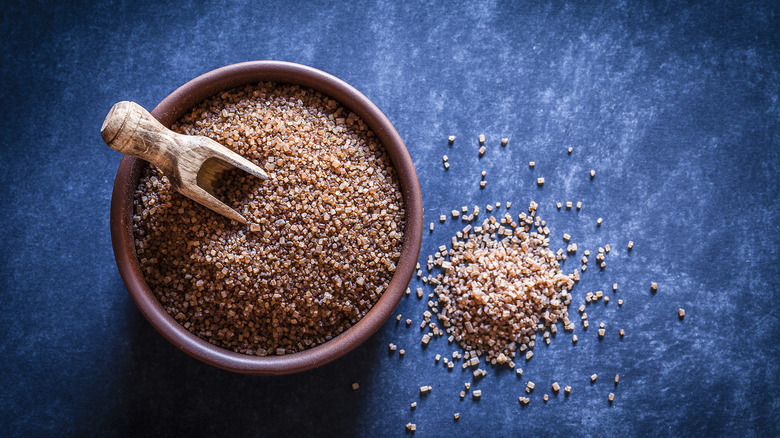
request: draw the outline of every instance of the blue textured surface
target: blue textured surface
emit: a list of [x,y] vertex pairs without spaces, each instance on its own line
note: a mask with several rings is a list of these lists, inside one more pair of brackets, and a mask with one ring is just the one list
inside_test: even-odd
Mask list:
[[[64,435],[399,436],[407,422],[417,423],[417,436],[663,436],[716,435],[777,436],[780,407],[779,243],[780,216],[780,21],[777,2],[652,2],[586,3],[446,2],[420,7],[390,1],[353,5],[342,2],[170,2],[10,2],[0,11],[0,94],[4,107],[0,128],[0,434],[14,436]],[[574,292],[577,306],[587,291],[621,286],[608,305],[590,306],[591,329],[585,333],[577,324],[578,345],[560,332],[549,347],[538,346],[520,381],[511,373],[493,371],[473,386],[484,390],[481,402],[456,396],[472,374],[435,365],[433,356],[455,350],[442,338],[421,349],[417,325],[426,306],[415,297],[404,298],[397,311],[416,321],[411,329],[388,322],[370,341],[335,363],[300,375],[266,378],[237,375],[208,367],[179,352],[148,325],[129,298],[115,266],[109,236],[109,198],[120,155],[103,145],[98,130],[109,107],[118,100],[135,100],[150,109],[186,80],[226,64],[257,59],[287,60],[313,66],[344,79],[372,99],[397,127],[416,165],[423,192],[426,222],[437,221],[434,233],[425,233],[421,260],[447,242],[458,226],[436,218],[460,206],[512,201],[515,215],[533,199],[552,230],[554,246],[564,246],[561,235],[569,232],[582,250],[612,244],[605,271],[588,270]],[[540,401],[554,380],[573,387],[572,396]],[[516,400],[529,378],[538,384],[529,407],[522,408]],[[554,202],[583,201],[582,211],[556,211]],[[404,359],[387,355],[390,341],[408,350]],[[488,153],[478,159],[476,137],[484,132]],[[598,342],[594,324],[607,323],[607,337]],[[433,385],[432,394],[420,399],[420,385]],[[479,190],[480,171],[486,170],[487,188]],[[656,296],[648,293],[651,280],[660,284]],[[450,156],[451,169],[443,171],[443,154]],[[602,376],[594,386],[587,382],[592,372]],[[621,384],[614,389],[610,379],[620,372]],[[684,322],[676,317],[678,307],[687,309]],[[617,395],[613,407],[606,402],[610,391]],[[621,342],[615,333],[620,327],[628,333]],[[636,243],[633,253],[625,250],[628,239]]]

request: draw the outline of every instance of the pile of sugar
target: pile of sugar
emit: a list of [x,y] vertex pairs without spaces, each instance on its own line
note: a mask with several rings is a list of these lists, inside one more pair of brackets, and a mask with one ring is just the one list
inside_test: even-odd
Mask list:
[[499,220],[492,216],[484,220],[481,226],[468,225],[453,238],[452,248],[429,260],[429,265],[441,266],[444,272],[433,279],[437,301],[429,303],[431,308],[446,331],[464,350],[476,353],[476,357],[485,356],[492,364],[509,362],[519,353],[525,352],[529,360],[535,343],[537,330],[544,330],[546,339],[559,321],[564,321],[564,327],[569,327],[568,308],[571,298],[569,292],[574,284],[577,274],[563,275],[555,255],[549,248],[549,231],[536,215],[536,204],[532,203],[527,214],[522,212],[516,220],[508,213]]
[[205,101],[171,128],[180,133],[208,136],[263,167],[272,179],[263,182],[241,172],[227,172],[215,188],[217,196],[249,220],[249,227],[233,223],[173,191],[167,179],[152,165],[144,171],[134,198],[135,212],[133,223],[136,249],[144,276],[165,310],[189,331],[215,345],[246,354],[289,354],[319,345],[347,330],[370,310],[389,284],[400,256],[405,223],[404,204],[397,179],[384,148],[360,118],[318,92],[296,86],[265,83],[224,92]]

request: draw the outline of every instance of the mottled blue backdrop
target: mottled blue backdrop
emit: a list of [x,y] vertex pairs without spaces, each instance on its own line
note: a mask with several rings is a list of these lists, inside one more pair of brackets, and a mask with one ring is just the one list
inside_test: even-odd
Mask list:
[[[392,1],[359,2],[149,1],[73,2],[11,0],[0,10],[0,97],[4,107],[0,123],[0,436],[402,436],[407,422],[417,423],[416,436],[777,436],[780,407],[779,235],[780,227],[780,21],[778,2],[498,2],[442,1],[426,5]],[[432,358],[456,350],[442,338],[421,349],[418,325],[426,304],[413,296],[403,299],[397,312],[416,321],[410,330],[390,320],[370,341],[335,363],[296,376],[248,377],[210,368],[178,351],[149,326],[131,302],[115,266],[109,234],[109,200],[120,155],[103,145],[98,129],[112,103],[131,99],[150,109],[183,83],[209,70],[232,63],[260,59],[290,60],[329,72],[359,89],[383,110],[407,144],[422,185],[426,223],[436,221],[436,231],[424,234],[421,261],[450,239],[460,225],[437,217],[459,207],[510,201],[515,215],[534,199],[552,232],[551,247],[566,246],[560,236],[568,232],[581,250],[611,244],[606,270],[588,269],[574,292],[577,307],[587,291],[620,287],[608,305],[589,306],[590,330],[577,325],[578,345],[560,331],[549,347],[538,345],[520,380],[512,372],[492,370],[472,386],[484,391],[480,402],[457,397],[471,372],[447,371]],[[572,396],[541,401],[553,381],[572,386]],[[528,379],[538,385],[527,408],[517,402]],[[557,211],[555,202],[583,201],[582,210]],[[402,360],[386,351],[391,341],[408,351]],[[477,135],[486,134],[486,155],[477,157]],[[607,336],[599,342],[594,325],[606,323]],[[434,386],[430,396],[419,397],[420,385]],[[450,170],[442,169],[443,154],[449,155]],[[650,294],[649,282],[658,282],[658,294]],[[622,376],[617,388],[610,382],[616,372]],[[570,259],[564,266],[568,272],[579,266]],[[681,306],[688,313],[682,322],[676,316]],[[478,187],[484,169],[487,186]]]

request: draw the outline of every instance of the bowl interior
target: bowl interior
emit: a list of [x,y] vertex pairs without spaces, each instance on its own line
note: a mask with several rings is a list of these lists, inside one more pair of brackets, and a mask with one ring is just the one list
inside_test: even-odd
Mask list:
[[421,194],[414,166],[403,142],[391,123],[378,108],[357,90],[333,76],[318,70],[297,64],[275,61],[254,61],[227,66],[202,75],[180,87],[160,103],[151,113],[168,127],[192,108],[210,96],[231,88],[266,81],[295,84],[313,89],[333,99],[362,118],[383,144],[395,169],[405,204],[405,227],[401,257],[389,286],[367,315],[346,331],[329,341],[313,348],[289,355],[260,357],[237,353],[211,344],[190,333],[175,321],[162,307],[144,279],[136,253],[132,228],[133,196],[146,162],[129,156],[123,157],[115,182],[111,204],[111,236],[118,268],[129,293],[147,320],[169,341],[188,354],[204,362],[223,369],[247,374],[274,375],[294,373],[314,368],[339,358],[359,345],[374,333],[390,316],[402,296],[413,274],[420,249],[423,223],[423,214]]

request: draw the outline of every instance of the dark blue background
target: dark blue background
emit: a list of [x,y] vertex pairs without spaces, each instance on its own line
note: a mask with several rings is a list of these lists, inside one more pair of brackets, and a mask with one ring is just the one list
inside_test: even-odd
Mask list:
[[[0,10],[0,96],[3,106],[0,122],[0,435],[60,435],[399,436],[407,422],[417,423],[417,436],[594,436],[777,435],[780,406],[779,292],[780,32],[777,2],[541,2],[537,3],[446,1],[420,7],[394,2],[262,2],[179,1],[51,2],[11,1]],[[520,381],[510,372],[493,372],[474,386],[484,391],[479,403],[456,396],[471,373],[445,371],[432,357],[456,349],[441,338],[422,350],[418,325],[426,305],[415,297],[404,298],[397,311],[416,321],[411,330],[390,321],[363,346],[334,363],[296,376],[248,377],[210,368],[178,351],[149,326],[131,302],[115,266],[109,235],[109,198],[120,155],[102,144],[98,128],[112,103],[131,99],[150,109],[184,82],[219,66],[255,59],[293,60],[334,74],[360,90],[383,110],[407,144],[422,186],[426,223],[436,220],[436,231],[423,237],[422,261],[457,230],[457,224],[438,225],[438,216],[460,206],[510,201],[515,215],[534,199],[552,231],[554,247],[564,246],[561,235],[569,232],[582,250],[612,244],[606,270],[589,269],[573,292],[578,306],[587,291],[621,286],[609,304],[589,307],[591,327],[573,347],[569,336],[560,332],[548,348],[540,344]],[[573,387],[572,397],[540,401],[554,380]],[[516,402],[529,378],[538,384],[527,409]],[[554,202],[584,201],[581,212],[556,211]],[[390,341],[408,350],[404,359],[387,355]],[[476,138],[485,133],[488,152],[478,160]],[[608,335],[598,342],[594,325],[605,321]],[[434,386],[429,397],[419,398],[420,385]],[[478,190],[481,170],[487,171],[487,188]],[[445,172],[440,158],[447,153],[453,166]],[[660,284],[656,296],[648,293],[651,280]],[[684,322],[675,316],[679,306],[688,311]],[[592,372],[602,376],[594,386],[587,382]],[[616,372],[622,377],[616,390],[610,382]],[[605,401],[610,390],[617,395],[612,407]],[[628,332],[621,342],[615,334],[620,327]],[[534,182],[540,175],[547,180],[540,190]],[[628,239],[636,243],[633,253],[625,251]]]

